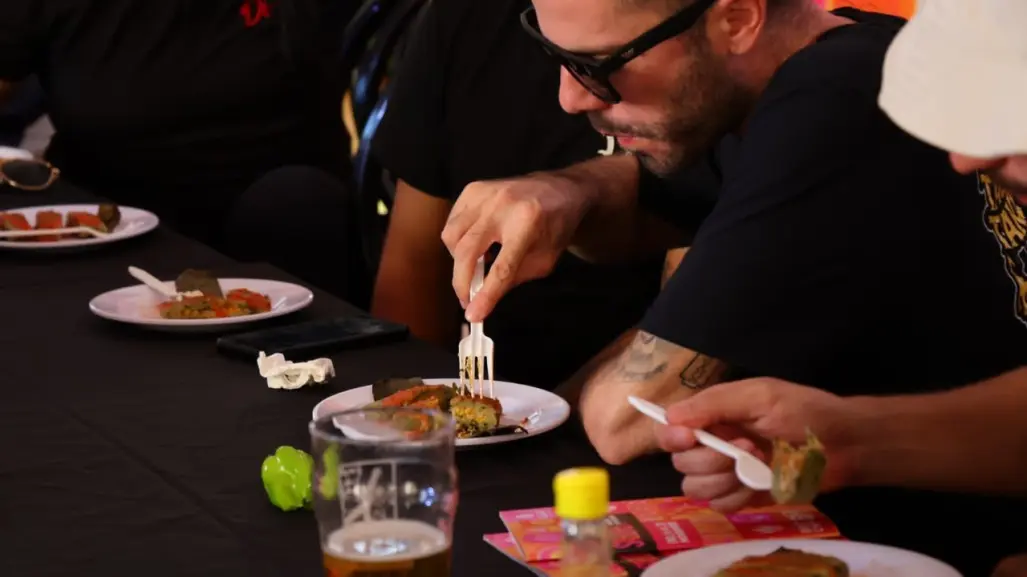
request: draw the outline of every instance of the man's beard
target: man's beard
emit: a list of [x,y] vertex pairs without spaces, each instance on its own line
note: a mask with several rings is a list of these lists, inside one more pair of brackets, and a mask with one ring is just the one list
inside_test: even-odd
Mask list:
[[657,156],[641,151],[634,152],[644,166],[653,173],[665,177],[694,165],[710,151],[724,135],[739,128],[752,106],[756,97],[730,77],[722,62],[701,47],[697,51],[691,69],[679,76],[665,106],[668,111],[665,121],[641,126],[624,126],[609,122],[598,113],[589,113],[590,122],[599,132],[646,139],[665,144],[668,152]]

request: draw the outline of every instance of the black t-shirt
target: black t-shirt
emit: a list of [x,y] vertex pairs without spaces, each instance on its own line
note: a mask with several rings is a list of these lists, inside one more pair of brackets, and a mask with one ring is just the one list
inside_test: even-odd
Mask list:
[[[773,376],[814,385],[842,395],[920,392],[961,386],[1027,364],[1027,309],[1024,298],[1023,236],[1011,225],[998,244],[981,212],[986,204],[975,179],[952,172],[944,152],[917,141],[889,121],[876,105],[885,50],[903,21],[846,9],[836,12],[859,22],[830,31],[786,62],[775,75],[754,110],[714,210],[701,227],[688,256],[640,325],[643,330],[721,360],[747,374]],[[941,496],[912,491],[858,489],[826,496],[817,501],[851,539],[876,539],[929,553],[958,565],[968,575],[986,575],[1001,554],[1014,551],[1023,504],[968,496]],[[1004,269],[1001,248],[1014,240],[1013,265]],[[1019,209],[1015,216],[993,222],[1027,223]]]
[[124,203],[154,209],[171,224],[184,227],[218,219],[202,217],[222,213],[236,196],[261,175],[278,166],[298,164],[316,166],[346,177],[349,161],[346,132],[341,120],[342,74],[333,68],[339,36],[353,7],[351,1],[335,0],[3,0],[0,4],[0,78],[14,80],[36,73],[46,93],[48,111],[57,132],[47,155],[67,180]]
[[[613,150],[606,138],[593,130],[585,116],[568,116],[558,105],[559,69],[519,26],[518,14],[529,5],[528,0],[435,0],[408,46],[402,68],[391,90],[389,106],[375,139],[374,152],[391,175],[432,196],[454,200],[469,182],[514,176],[541,170],[561,168]],[[658,292],[662,258],[625,266],[595,266],[566,254],[549,277],[520,286],[504,297],[486,323],[486,332],[497,342],[497,372],[505,378],[548,388],[558,384],[623,331],[635,325]]]

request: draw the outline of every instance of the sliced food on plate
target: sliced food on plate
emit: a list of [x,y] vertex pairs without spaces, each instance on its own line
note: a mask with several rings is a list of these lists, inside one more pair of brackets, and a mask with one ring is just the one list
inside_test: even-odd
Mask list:
[[0,248],[11,250],[30,251],[58,251],[106,244],[140,236],[157,228],[160,221],[156,215],[145,210],[108,203],[36,206],[0,211]]
[[[371,384],[337,393],[323,400],[314,407],[312,418],[316,421],[338,413],[368,408],[397,407],[435,409],[451,414],[456,427],[456,447],[468,447],[513,442],[543,434],[556,428],[565,422],[570,414],[570,407],[566,400],[550,391],[521,384],[496,380],[494,384],[495,397],[484,395],[459,384],[458,379],[387,378]],[[432,423],[419,423],[407,413],[401,417],[412,421],[398,428],[416,434],[425,426],[432,427]]]
[[163,281],[137,267],[129,267],[129,274],[143,283],[106,292],[93,298],[89,304],[90,310],[98,316],[111,320],[163,330],[190,332],[216,330],[221,326],[255,322],[296,312],[310,305],[314,295],[308,288],[292,283],[262,279],[240,278],[219,278],[210,272],[198,269],[187,269],[173,281]]
[[224,293],[217,278],[208,271],[189,269],[179,275],[175,282],[175,289],[179,295],[174,298],[163,301],[157,305],[161,318],[174,320],[224,318],[259,314],[271,311],[272,305],[268,295],[246,288],[235,288]]
[[[509,434],[526,434],[530,418],[525,418],[517,422],[507,422],[501,425],[503,418],[503,407],[499,399],[475,394],[467,388],[461,388],[457,383],[432,385],[425,384],[423,380],[416,378],[410,379],[385,379],[372,385],[372,393],[376,401],[367,406],[374,408],[404,407],[409,408],[435,409],[451,414],[456,424],[456,437],[464,439]],[[413,432],[418,432],[417,423],[410,423]]]
[[93,210],[78,209],[64,212],[53,209],[36,210],[32,214],[16,211],[0,212],[0,230],[6,233],[5,237],[18,242],[57,242],[63,239],[90,238],[111,233],[116,229],[121,220],[121,212],[116,204],[100,204]]

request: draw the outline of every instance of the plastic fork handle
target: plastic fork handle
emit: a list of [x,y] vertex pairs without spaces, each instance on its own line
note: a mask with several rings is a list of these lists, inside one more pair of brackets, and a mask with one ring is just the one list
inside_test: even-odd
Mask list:
[[177,295],[176,291],[168,289],[161,281],[146,271],[134,266],[129,266],[128,269],[129,274],[150,288],[168,297],[173,297]]
[[472,301],[481,289],[484,283],[484,257],[482,256],[477,260],[473,277],[471,283],[469,293]]
[[704,445],[726,456],[736,459],[743,458],[746,453],[740,448],[701,429],[694,429],[693,432],[699,442]]

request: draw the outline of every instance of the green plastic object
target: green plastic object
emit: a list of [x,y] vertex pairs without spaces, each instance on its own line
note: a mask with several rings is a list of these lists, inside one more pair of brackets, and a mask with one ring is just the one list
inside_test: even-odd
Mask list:
[[338,476],[339,458],[337,447],[329,446],[322,455],[324,473],[318,484],[318,491],[322,498],[327,499],[334,499],[337,493],[339,474]]
[[291,511],[302,508],[310,508],[312,500],[312,480],[314,461],[311,455],[301,450],[287,446],[281,446],[263,461],[261,469],[261,478],[267,494],[272,504],[285,511]]

